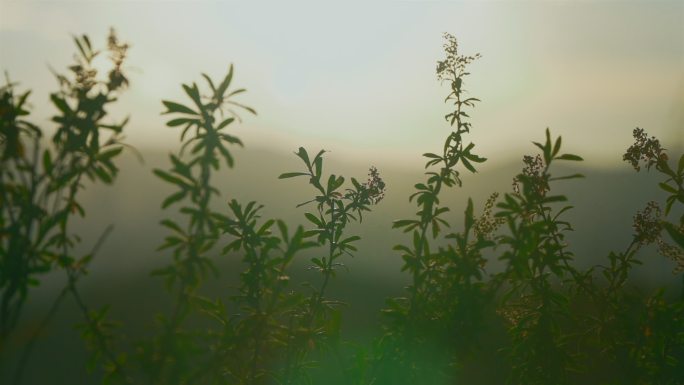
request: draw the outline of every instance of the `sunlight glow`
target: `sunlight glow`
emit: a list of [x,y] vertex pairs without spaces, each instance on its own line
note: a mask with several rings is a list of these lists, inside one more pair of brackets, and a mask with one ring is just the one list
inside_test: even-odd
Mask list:
[[46,64],[60,70],[68,63],[73,50],[70,34],[87,33],[93,41],[102,43],[111,25],[132,45],[128,70],[132,86],[115,111],[132,114],[129,141],[136,146],[170,146],[177,138],[163,124],[160,99],[184,98],[179,84],[200,80],[200,73],[222,74],[231,62],[235,64],[237,85],[249,89],[243,100],[260,112],[258,117],[248,119],[240,130],[247,145],[289,151],[299,145],[313,145],[333,149],[340,155],[395,159],[417,155],[439,144],[447,126],[442,117],[448,109],[441,103],[446,92],[435,79],[434,64],[441,56],[441,33],[447,31],[457,36],[463,53],[480,52],[484,57],[472,65],[467,90],[483,101],[473,113],[473,139],[485,153],[519,154],[549,125],[590,162],[620,162],[612,158],[631,141],[631,130],[639,125],[675,146],[683,146],[681,110],[684,81],[684,3],[680,2],[491,2],[403,2],[360,4],[209,2],[65,2],[1,1],[0,6],[0,67],[25,87],[34,89],[33,103],[38,117],[50,117],[46,94],[56,88]]

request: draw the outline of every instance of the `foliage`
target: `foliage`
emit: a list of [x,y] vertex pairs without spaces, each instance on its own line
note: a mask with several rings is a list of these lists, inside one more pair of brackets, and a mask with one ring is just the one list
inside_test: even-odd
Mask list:
[[[97,328],[98,316],[82,302],[76,286],[79,278],[86,273],[88,265],[109,230],[105,229],[102,238],[95,243],[92,252],[82,255],[75,254],[74,248],[80,241],[80,237],[70,231],[69,225],[75,216],[85,217],[85,212],[78,200],[79,194],[87,181],[111,184],[119,171],[114,161],[123,149],[121,132],[129,119],[117,123],[107,122],[107,108],[129,84],[122,70],[129,45],[119,42],[113,29],[106,44],[112,66],[105,78],[98,77],[98,72],[93,66],[93,60],[103,52],[95,50],[87,36],[73,37],[79,51],[67,75],[55,74],[61,89],[49,96],[58,113],[51,118],[57,127],[50,143],[44,140],[44,130],[26,119],[29,114],[28,99],[31,92],[17,93],[16,84],[9,81],[0,90],[0,213],[0,291],[2,298],[0,306],[0,350],[14,329],[31,288],[40,284],[40,276],[61,269],[66,275],[67,284],[55,302],[55,307],[66,294],[71,294],[84,313],[84,339],[107,352],[108,339]],[[23,364],[17,370],[17,381],[21,376]]]
[[[447,384],[451,383],[574,384],[681,384],[684,374],[684,298],[661,289],[649,294],[635,289],[630,277],[642,254],[654,249],[677,264],[676,275],[684,271],[684,215],[674,218],[684,202],[684,154],[674,165],[659,141],[638,128],[633,131],[635,142],[622,157],[636,169],[655,170],[665,178],[658,186],[668,194],[663,205],[652,201],[634,215],[632,240],[623,252],[611,252],[604,262],[585,270],[578,267],[565,235],[574,229],[564,216],[572,207],[567,196],[557,193],[557,184],[583,177],[579,174],[556,175],[556,163],[582,161],[580,156],[562,152],[562,140],[546,129],[544,141],[533,143],[540,153],[524,156],[521,172],[513,178],[512,191],[490,195],[479,215],[471,198],[461,219],[439,199],[464,183],[464,171],[474,174],[486,159],[473,152],[475,145],[465,140],[472,127],[469,112],[479,100],[465,95],[467,68],[480,55],[460,55],[455,37],[445,34],[445,58],[437,63],[437,78],[450,86],[446,101],[452,109],[444,118],[451,128],[440,153],[425,153],[425,180],[417,184],[408,201],[418,207],[415,216],[392,222],[408,239],[395,246],[411,279],[403,297],[389,298],[383,313],[382,331],[373,341],[350,348],[341,334],[343,305],[329,285],[347,258],[361,252],[352,228],[384,198],[386,186],[377,169],[371,166],[366,182],[323,172],[325,150],[312,153],[301,147],[295,154],[303,163],[302,170],[283,173],[279,179],[304,178],[312,188],[312,196],[302,204],[307,225],[293,228],[279,218],[263,218],[260,203],[232,200],[221,210],[211,203],[222,194],[211,182],[222,165],[234,168],[233,146],[243,143],[229,131],[241,118],[238,112],[257,113],[234,99],[246,90],[233,88],[233,66],[219,82],[202,73],[207,88],[183,84],[188,104],[163,100],[168,127],[181,129],[179,153],[170,155],[168,170],[156,169],[153,174],[176,189],[161,201],[163,210],[177,210],[160,224],[169,232],[159,249],[172,257],[169,265],[151,273],[162,278],[174,305],[169,314],[156,314],[152,333],[139,341],[128,341],[106,314],[108,309],[90,310],[75,287],[95,252],[79,258],[72,251],[79,238],[67,230],[70,216],[85,213],[76,200],[84,178],[111,184],[118,170],[113,162],[122,149],[120,134],[125,124],[104,124],[105,108],[128,82],[121,71],[128,47],[110,34],[109,45],[113,67],[106,80],[98,80],[91,64],[96,54],[86,36],[76,39],[79,55],[71,77],[57,76],[63,89],[50,97],[60,113],[52,120],[59,125],[50,147],[41,142],[42,130],[26,120],[28,92],[16,96],[12,82],[1,89],[0,258],[1,342],[9,336],[38,275],[55,270],[65,270],[68,282],[47,316],[53,313],[63,296],[70,293],[84,313],[83,336],[106,383],[195,384]],[[216,258],[239,258],[243,268],[235,290],[210,297],[201,288],[208,279],[221,276]],[[314,282],[303,282],[291,269],[302,254],[311,259],[309,269],[319,274]],[[14,379],[18,384],[31,349],[28,345]],[[494,257],[504,264],[501,270],[493,272],[489,266]],[[105,129],[113,132],[105,141],[100,135]]]

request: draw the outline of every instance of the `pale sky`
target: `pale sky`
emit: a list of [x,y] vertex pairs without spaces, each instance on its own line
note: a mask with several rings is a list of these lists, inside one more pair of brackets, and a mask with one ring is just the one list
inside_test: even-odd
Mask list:
[[562,136],[567,150],[581,154],[591,164],[616,165],[630,142],[632,128],[639,126],[660,137],[667,147],[684,146],[684,1],[615,2],[611,1],[408,2],[372,1],[303,2],[135,1],[0,1],[0,68],[27,88],[34,89],[35,122],[49,127],[48,93],[57,87],[48,67],[64,70],[75,50],[70,35],[87,33],[96,44],[103,46],[110,25],[118,29],[120,39],[132,43],[128,65],[131,87],[114,110],[119,119],[129,112],[128,142],[138,147],[175,148],[179,131],[165,127],[161,99],[184,100],[180,84],[200,80],[200,72],[222,77],[231,62],[236,66],[235,84],[249,90],[242,100],[260,112],[234,131],[250,146],[291,152],[301,145],[332,150],[333,154],[375,163],[414,161],[425,151],[438,151],[449,127],[442,117],[450,110],[442,102],[448,90],[435,79],[435,62],[442,58],[442,32],[449,32],[458,37],[462,54],[481,53],[483,57],[471,65],[466,88],[482,101],[472,113],[473,131],[471,137],[482,155],[502,161],[531,151],[530,141],[542,139],[545,127]]

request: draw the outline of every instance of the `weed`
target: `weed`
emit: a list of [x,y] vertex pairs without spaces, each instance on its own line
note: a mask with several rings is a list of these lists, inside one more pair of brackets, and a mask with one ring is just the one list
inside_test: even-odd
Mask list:
[[[346,258],[362,252],[352,227],[382,201],[387,188],[376,167],[370,167],[366,181],[324,173],[324,150],[312,153],[301,147],[295,154],[302,162],[301,170],[282,173],[279,179],[300,178],[312,188],[311,196],[303,199],[305,226],[290,227],[283,219],[263,218],[263,205],[231,199],[223,210],[210,204],[222,194],[212,183],[218,169],[236,166],[232,148],[243,143],[229,131],[245,113],[257,113],[236,100],[245,89],[234,89],[234,67],[218,82],[203,73],[205,89],[194,83],[183,85],[188,104],[163,100],[169,127],[181,130],[179,151],[169,156],[169,168],[153,170],[155,175],[176,189],[161,201],[162,209],[178,211],[159,224],[169,232],[159,249],[171,256],[170,264],[151,273],[162,278],[174,304],[168,314],[156,314],[153,333],[139,340],[129,341],[108,315],[108,306],[93,311],[83,300],[76,286],[109,230],[97,241],[91,253],[75,256],[74,247],[81,239],[70,231],[70,218],[86,214],[77,199],[86,179],[112,184],[118,171],[114,161],[123,148],[120,135],[126,123],[105,123],[106,109],[129,82],[122,71],[129,45],[120,43],[112,31],[107,42],[113,69],[102,80],[90,63],[98,54],[86,36],[75,38],[78,54],[69,76],[57,75],[61,89],[50,97],[58,112],[56,133],[48,145],[42,140],[43,130],[27,120],[29,92],[17,93],[14,82],[0,88],[0,349],[5,347],[32,288],[44,273],[63,270],[68,280],[40,327],[46,325],[65,296],[72,296],[83,313],[82,336],[92,354],[91,367],[100,367],[104,383],[201,384],[307,384],[311,383],[392,384],[508,383],[513,384],[681,384],[684,374],[684,296],[672,297],[663,288],[651,293],[636,290],[630,277],[650,245],[676,264],[675,274],[684,271],[684,216],[672,218],[684,202],[684,154],[675,166],[658,140],[637,127],[633,133],[635,141],[622,158],[637,170],[655,170],[665,178],[658,186],[668,194],[664,202],[651,201],[634,216],[632,240],[622,252],[611,252],[602,264],[580,270],[566,236],[574,227],[564,217],[571,208],[568,197],[557,193],[557,184],[583,177],[579,174],[556,175],[556,163],[582,161],[580,156],[561,152],[562,140],[546,129],[544,141],[532,143],[540,153],[523,156],[521,172],[514,176],[511,191],[491,194],[478,215],[471,198],[461,218],[440,200],[448,190],[463,186],[465,170],[473,175],[485,160],[466,139],[472,128],[469,113],[479,100],[465,95],[467,68],[481,55],[461,55],[455,37],[445,34],[445,58],[437,63],[437,78],[449,86],[446,101],[452,110],[444,116],[451,129],[438,153],[425,153],[425,180],[416,184],[408,200],[418,208],[415,216],[392,222],[408,238],[394,247],[403,260],[402,270],[411,276],[403,297],[388,299],[379,336],[350,350],[341,333],[343,304],[330,287]],[[207,279],[221,276],[216,259],[240,258],[243,268],[235,290],[209,297],[200,289]],[[313,282],[303,282],[291,271],[296,257],[305,253],[310,256],[309,270],[319,273]],[[20,359],[13,382],[20,383],[36,335]],[[499,272],[488,270],[494,257],[504,264]]]

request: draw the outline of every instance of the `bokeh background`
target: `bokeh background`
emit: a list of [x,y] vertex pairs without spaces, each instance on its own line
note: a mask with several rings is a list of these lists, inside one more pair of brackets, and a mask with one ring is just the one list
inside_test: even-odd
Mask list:
[[[33,122],[51,132],[49,94],[58,88],[50,69],[63,72],[74,52],[71,34],[88,34],[96,46],[103,45],[110,26],[131,46],[127,69],[131,86],[111,112],[118,119],[131,115],[126,140],[142,154],[143,164],[131,152],[122,157],[122,170],[114,187],[94,186],[83,194],[87,216],[75,230],[83,235],[83,250],[89,250],[109,224],[115,227],[81,285],[87,300],[94,304],[111,303],[113,316],[123,322],[129,335],[141,335],[150,330],[150,310],[163,310],[168,299],[160,282],[147,277],[150,270],[165,265],[171,256],[155,251],[166,233],[157,224],[164,216],[159,203],[171,189],[152,176],[152,168],[166,168],[168,153],[177,151],[179,131],[165,126],[161,100],[185,100],[180,84],[201,80],[200,72],[221,77],[232,62],[236,68],[234,83],[249,90],[241,100],[259,111],[256,117],[247,116],[234,133],[244,141],[245,149],[236,150],[237,167],[215,178],[223,196],[216,203],[220,210],[228,199],[257,200],[266,206],[264,214],[303,224],[303,209],[294,207],[314,194],[302,180],[277,180],[277,175],[301,167],[292,152],[302,145],[312,151],[327,149],[326,170],[363,179],[370,164],[378,167],[388,186],[387,197],[354,231],[363,236],[356,259],[346,261],[349,270],[339,275],[330,293],[349,302],[344,325],[350,339],[362,339],[378,328],[379,310],[387,296],[399,294],[408,277],[400,273],[401,259],[390,249],[407,238],[391,228],[391,220],[412,215],[415,210],[407,198],[423,173],[422,153],[438,151],[450,128],[442,117],[450,110],[442,102],[447,92],[435,78],[436,61],[442,58],[442,32],[458,36],[461,54],[481,53],[483,57],[471,65],[466,89],[482,101],[472,112],[472,140],[480,154],[490,159],[477,174],[464,177],[464,188],[451,191],[446,203],[452,206],[451,222],[457,227],[468,196],[480,207],[491,192],[509,192],[523,154],[534,153],[531,140],[542,140],[545,127],[562,136],[565,150],[584,156],[585,162],[557,172],[583,172],[588,178],[559,186],[577,208],[567,216],[577,229],[569,238],[581,265],[599,264],[610,250],[621,249],[631,240],[631,216],[648,201],[660,199],[655,175],[636,174],[621,160],[637,125],[656,137],[675,155],[684,151],[684,1],[648,1],[370,2],[76,1],[0,1],[0,68],[23,89],[32,89]],[[84,375],[85,349],[72,325],[80,320],[74,305],[67,300],[37,345],[24,383],[84,383],[97,380],[97,373]],[[31,296],[17,335],[29,335],[65,283],[63,275],[47,276]],[[672,281],[671,262],[652,255],[638,273],[644,288]],[[228,295],[240,268],[237,257],[220,259],[224,274],[208,284],[207,290]],[[318,280],[303,258],[296,268],[301,279]],[[0,382],[12,367],[14,352],[4,353]]]

